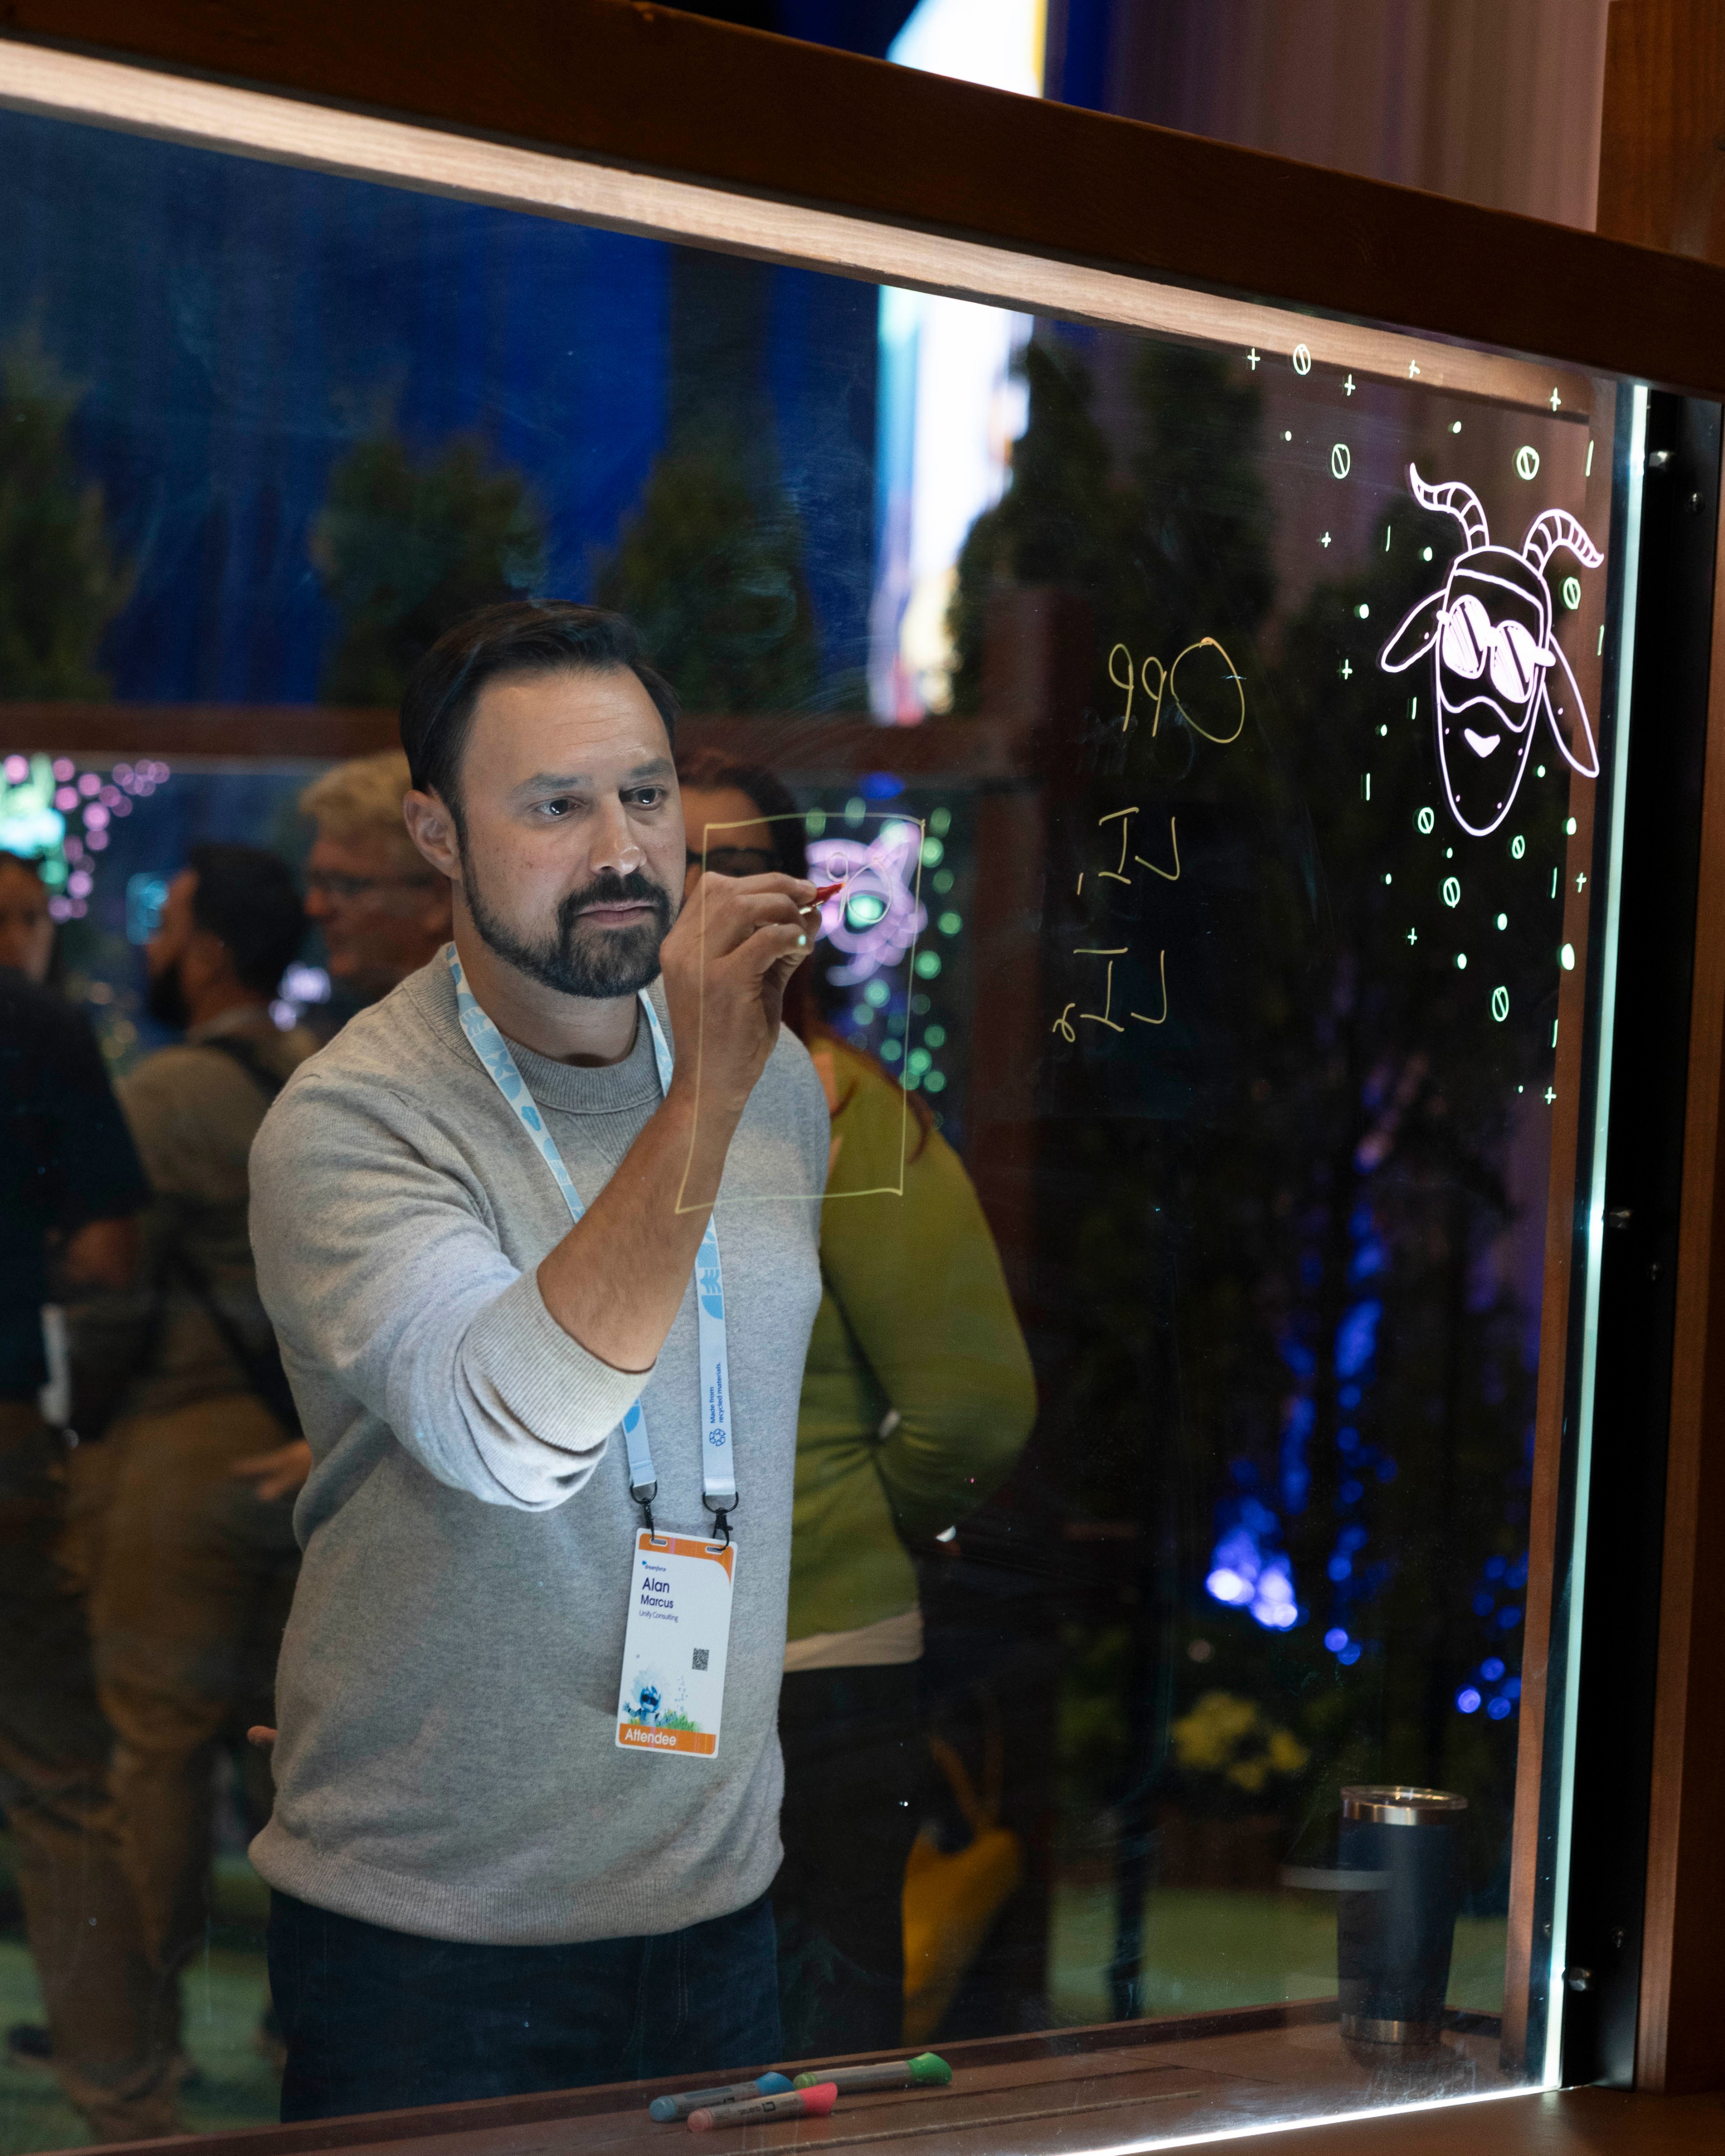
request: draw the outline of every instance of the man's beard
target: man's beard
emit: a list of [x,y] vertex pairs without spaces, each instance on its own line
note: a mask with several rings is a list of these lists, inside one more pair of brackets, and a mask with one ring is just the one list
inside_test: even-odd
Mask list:
[[[605,1001],[631,995],[649,985],[660,973],[660,947],[672,923],[672,910],[667,893],[638,870],[625,875],[602,874],[585,886],[567,894],[557,906],[552,930],[541,940],[526,940],[491,912],[478,889],[470,860],[464,855],[464,889],[468,910],[480,937],[496,956],[542,985],[568,996]],[[580,916],[589,906],[639,901],[652,907],[652,920],[629,930],[583,930]]]
[[177,962],[168,964],[147,981],[146,1007],[149,1017],[163,1026],[177,1031],[186,1031],[191,1024],[191,1016]]

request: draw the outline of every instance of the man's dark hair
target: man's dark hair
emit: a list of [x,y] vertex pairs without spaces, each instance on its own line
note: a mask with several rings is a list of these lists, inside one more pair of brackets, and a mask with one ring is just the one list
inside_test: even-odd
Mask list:
[[674,742],[678,703],[670,685],[645,661],[636,628],[620,614],[562,601],[512,601],[485,607],[451,625],[416,664],[408,679],[400,708],[400,735],[414,788],[438,793],[459,823],[459,768],[477,699],[488,683],[501,676],[556,672],[631,670],[646,690]]
[[297,956],[305,932],[306,917],[290,870],[280,856],[264,850],[239,844],[204,842],[191,848],[187,864],[198,878],[191,902],[195,926],[218,937],[228,949],[240,983],[254,993],[273,996],[287,967]]

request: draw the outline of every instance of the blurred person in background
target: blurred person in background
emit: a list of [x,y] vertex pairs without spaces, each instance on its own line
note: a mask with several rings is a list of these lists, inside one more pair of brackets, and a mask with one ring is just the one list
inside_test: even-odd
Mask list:
[[[411,783],[406,755],[395,750],[341,763],[320,777],[300,797],[299,807],[315,821],[317,834],[306,864],[307,917],[322,932],[335,996],[319,1030],[330,1038],[355,1009],[380,999],[442,950],[452,934],[450,886],[430,870],[407,833],[401,804]],[[260,1496],[272,1500],[296,1492],[311,1472],[310,1445],[297,1438],[265,1454],[236,1464],[236,1471],[251,1476]]]
[[300,794],[300,809],[316,822],[316,835],[306,865],[307,915],[322,933],[338,1010],[376,1002],[435,956],[452,935],[449,886],[430,870],[408,837],[401,806],[410,783],[407,758],[398,749],[345,762],[324,773]]
[[0,851],[0,968],[18,971],[38,987],[48,984],[54,953],[54,925],[49,909],[49,895],[38,863],[13,854]]
[[125,2141],[178,2132],[167,2046],[153,2026],[153,1974],[111,1807],[108,1781],[111,1734],[98,1706],[78,1568],[67,1546],[67,1437],[45,1422],[39,1401],[48,1376],[42,1312],[51,1286],[64,1296],[126,1289],[137,1261],[136,1216],[148,1199],[142,1173],[87,1021],[43,986],[52,933],[40,879],[28,863],[0,860],[0,1800],[17,1849],[18,1891],[49,2022],[45,2032],[24,2025],[8,2032],[12,2057],[52,2063],[64,2093],[98,2142]]
[[[831,1115],[831,1161],[819,1235],[823,1295],[805,1364],[798,1422],[788,1631],[779,1724],[786,1778],[780,1828],[785,1858],[773,1887],[787,2057],[816,2057],[896,2047],[902,2038],[904,1978],[901,1897],[927,1753],[917,1707],[922,1626],[912,1548],[927,1546],[1003,1484],[1029,1436],[1037,1407],[1034,1377],[991,1234],[967,1173],[922,1103],[870,1056],[844,1044],[819,1017],[807,968],[793,976],[783,1018],[809,1049]],[[691,889],[702,862],[721,875],[807,874],[803,820],[783,783],[769,772],[698,752],[678,759]],[[897,1183],[903,1157],[903,1197],[856,1194]],[[915,1120],[906,1152],[903,1126],[907,1099]]]
[[[288,868],[276,855],[247,845],[203,844],[172,882],[146,957],[150,1014],[185,1036],[143,1060],[117,1090],[154,1196],[144,1218],[141,1276],[126,1316],[134,1370],[106,1441],[105,1511],[95,1534],[90,1617],[100,1701],[116,1735],[112,1784],[124,1844],[170,2022],[177,2025],[179,1971],[207,1938],[212,1856],[213,1772],[218,1748],[271,1714],[275,1666],[299,1562],[288,1502],[266,1497],[237,1470],[272,1455],[296,1433],[290,1396],[258,1292],[248,1233],[248,1155],[259,1123],[286,1077],[318,1045],[308,1033],[278,1029],[270,1006],[305,937],[305,916]],[[240,1746],[236,1757],[254,1827],[270,1808],[264,1764]]]

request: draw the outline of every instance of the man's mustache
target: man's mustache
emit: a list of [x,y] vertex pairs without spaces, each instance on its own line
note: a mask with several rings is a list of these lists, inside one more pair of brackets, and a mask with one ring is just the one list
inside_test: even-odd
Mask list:
[[566,939],[573,932],[579,915],[592,906],[641,902],[652,907],[662,928],[668,931],[672,916],[669,893],[638,870],[622,875],[611,871],[597,876],[589,884],[566,895],[558,906],[557,916],[560,932]]

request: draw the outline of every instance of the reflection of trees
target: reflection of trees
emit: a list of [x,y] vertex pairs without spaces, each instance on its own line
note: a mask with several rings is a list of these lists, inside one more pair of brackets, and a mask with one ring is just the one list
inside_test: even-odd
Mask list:
[[1120,705],[1106,682],[1106,653],[1117,637],[1127,636],[1134,651],[1172,660],[1183,645],[1203,634],[1248,644],[1260,627],[1272,596],[1266,500],[1253,452],[1258,398],[1214,357],[1178,346],[1145,345],[1131,381],[1136,440],[1122,467],[1091,410],[1092,383],[1085,363],[1061,341],[1037,337],[1021,357],[1029,393],[1029,424],[1014,450],[1011,483],[1001,502],[975,521],[961,555],[950,618],[955,654],[954,708],[974,711],[981,693],[983,633],[990,592],[1009,586],[1054,586],[1088,601],[1100,644],[1094,693],[1105,711]]
[[95,658],[102,633],[129,596],[131,572],[116,560],[105,529],[102,489],[79,475],[69,439],[79,398],[33,338],[18,341],[0,359],[0,694],[16,698],[98,698],[110,688]]
[[[1047,932],[1051,964],[1069,965],[1072,945],[1164,944],[1181,959],[1174,1020],[1154,1041],[1091,1033],[1046,1058],[1040,1316],[1045,1415],[1039,1448],[1051,1505],[1143,1522],[1146,1590],[1179,1601],[1216,1648],[1202,1667],[1175,1665],[1188,1688],[1242,1690],[1298,1718],[1319,1756],[1310,1794],[1322,1816],[1343,1776],[1448,1779],[1471,1795],[1486,1850],[1506,1829],[1516,1726],[1458,1717],[1454,1693],[1486,1644],[1468,1603],[1486,1558],[1516,1558],[1526,1517],[1513,1516],[1533,1410],[1528,1313],[1502,1265],[1511,1149],[1529,1154],[1539,1199],[1558,913],[1548,892],[1563,850],[1561,764],[1522,798],[1524,856],[1414,818],[1441,803],[1426,716],[1409,720],[1410,682],[1377,670],[1383,637],[1433,580],[1419,548],[1452,549],[1439,521],[1396,510],[1392,547],[1353,580],[1320,588],[1269,657],[1257,644],[1273,595],[1254,390],[1212,356],[1146,346],[1132,385],[1136,440],[1117,456],[1092,413],[1086,372],[1066,351],[1039,338],[1027,353],[1031,413],[1007,496],[973,528],[953,606],[959,701],[975,708],[988,594],[1002,585],[1058,585],[1084,598],[1093,618],[1086,711],[1056,711]],[[1205,634],[1220,639],[1247,684],[1247,731],[1230,748],[1199,738],[1168,701],[1157,731],[1122,735],[1106,657],[1116,641],[1164,659]],[[1218,1502],[1291,1557],[1303,1621],[1280,1636],[1203,1597]],[[1177,813],[1185,873],[1178,885],[1074,887],[1095,853],[1097,818],[1136,803],[1147,836]],[[1490,1016],[1493,987],[1507,988],[1511,1021]],[[1513,1669],[1520,1631],[1500,1635]],[[1148,1742],[1134,1772],[1160,1768]],[[1322,1642],[1345,1632],[1348,1661]]]
[[804,567],[804,542],[800,517],[766,449],[749,447],[734,431],[716,422],[687,427],[654,463],[639,504],[595,578],[598,602],[628,614],[640,628],[647,648],[690,709],[712,713],[778,711],[807,703],[818,686],[820,651]]
[[542,578],[545,552],[545,522],[519,472],[492,467],[477,439],[455,437],[428,461],[416,462],[398,435],[385,431],[357,444],[331,475],[328,494],[313,528],[310,550],[341,629],[322,678],[324,699],[336,703],[392,704],[398,701],[408,671],[442,630],[478,606],[526,594]]

